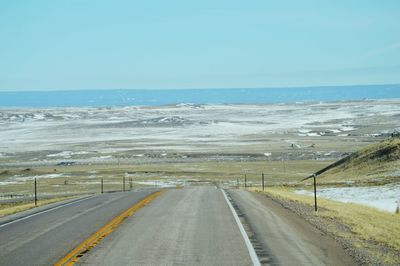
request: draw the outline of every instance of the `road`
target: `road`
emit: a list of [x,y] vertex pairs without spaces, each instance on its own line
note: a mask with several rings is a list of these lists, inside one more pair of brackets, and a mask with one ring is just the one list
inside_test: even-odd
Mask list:
[[121,193],[108,193],[91,197],[59,207],[49,211],[28,216],[26,219],[10,220],[20,218],[25,214],[34,212],[32,211],[0,219],[0,265],[50,265],[56,262],[70,250],[99,229],[111,219],[131,206],[140,199],[155,191],[151,189],[147,189]]
[[[252,265],[248,249],[225,199],[221,190],[209,185],[208,187],[192,187],[167,191],[161,197],[157,198],[148,206],[140,210],[132,217],[127,219],[123,225],[106,238],[78,262],[82,265]],[[237,208],[236,212],[245,220],[244,226],[253,243],[261,263],[267,265],[354,265],[353,261],[334,240],[324,235],[300,218],[279,206],[271,206],[271,202],[266,202],[266,197],[259,197],[252,193],[241,190],[229,190],[228,192]]]
[[95,265],[220,265],[252,265],[247,249],[230,210],[220,190],[213,186],[206,187],[192,187],[167,191],[161,196],[152,201],[149,205],[141,209],[133,216],[125,221],[119,228],[106,238],[87,255],[81,259],[80,263],[84,265],[88,264]]
[[[180,189],[168,189],[145,206],[139,209],[87,252],[78,261],[78,265],[255,265],[259,263],[263,265],[354,265],[354,261],[344,251],[335,240],[323,234],[298,216],[262,195],[248,191],[231,189],[223,190],[214,186],[191,186]],[[111,219],[154,191],[150,190],[132,192],[105,194],[82,200],[57,209],[5,225],[0,223],[0,265],[49,265],[54,263]]]

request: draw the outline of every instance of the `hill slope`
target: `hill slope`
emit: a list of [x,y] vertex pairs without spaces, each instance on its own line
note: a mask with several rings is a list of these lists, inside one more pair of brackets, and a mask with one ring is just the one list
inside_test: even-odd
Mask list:
[[400,137],[394,137],[375,144],[370,145],[340,160],[318,172],[320,180],[327,183],[336,182],[351,182],[353,181],[357,183],[385,183],[400,182]]

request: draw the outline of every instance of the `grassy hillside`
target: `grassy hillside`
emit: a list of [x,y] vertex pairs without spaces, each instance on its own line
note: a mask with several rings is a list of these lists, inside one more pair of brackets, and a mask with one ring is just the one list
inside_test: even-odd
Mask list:
[[394,137],[378,143],[370,145],[354,153],[349,156],[338,161],[330,167],[326,168],[320,176],[320,180],[324,182],[352,181],[366,183],[381,183],[400,182],[400,137]]

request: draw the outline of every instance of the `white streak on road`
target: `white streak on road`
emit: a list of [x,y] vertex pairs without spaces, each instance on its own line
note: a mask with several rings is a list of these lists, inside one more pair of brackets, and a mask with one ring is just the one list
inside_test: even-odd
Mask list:
[[227,203],[231,211],[238,226],[245,243],[249,253],[251,259],[254,266],[259,266],[261,265],[255,251],[245,230],[236,212],[223,189],[221,189],[221,193],[222,192]]

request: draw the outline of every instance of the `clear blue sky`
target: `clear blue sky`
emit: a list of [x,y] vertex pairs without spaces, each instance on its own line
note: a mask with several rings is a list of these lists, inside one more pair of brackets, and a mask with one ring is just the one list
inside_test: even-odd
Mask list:
[[400,0],[377,0],[305,0],[225,0],[180,1],[170,0],[121,1],[81,0],[48,0],[14,1],[0,0],[0,90],[26,90],[93,89],[115,88],[122,89],[171,88],[259,87],[400,83]]

